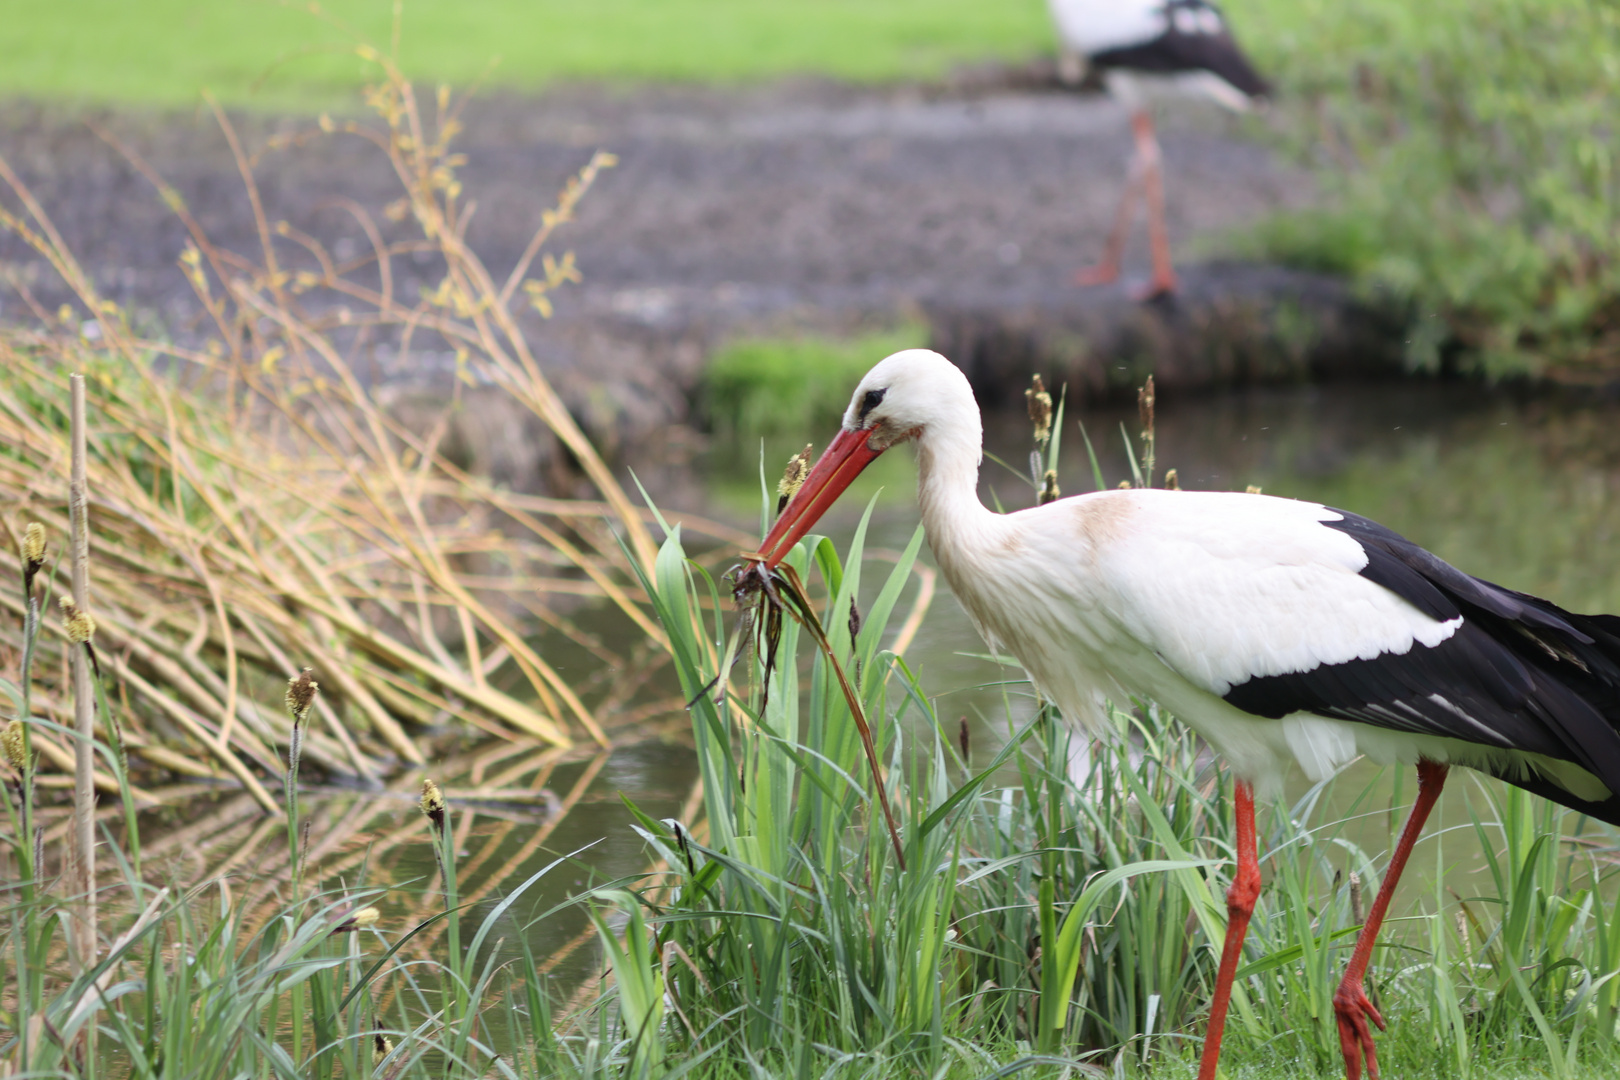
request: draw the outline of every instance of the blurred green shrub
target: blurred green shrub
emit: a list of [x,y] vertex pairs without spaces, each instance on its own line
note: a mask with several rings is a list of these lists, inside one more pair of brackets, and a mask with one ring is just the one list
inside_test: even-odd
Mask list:
[[1456,352],[1463,367],[1491,377],[1529,374],[1581,379],[1620,369],[1620,174],[1615,161],[1620,99],[1620,5],[1611,0],[1292,0],[1237,0],[1234,15],[1261,63],[1278,77],[1289,132],[1322,168],[1326,209],[1272,219],[1253,239],[1262,253],[1297,264],[1345,273],[1411,308],[1414,321],[1408,360],[1415,370],[1437,370],[1446,351]]
[[817,431],[841,416],[848,403],[851,390],[874,362],[895,351],[927,345],[927,328],[919,323],[907,323],[898,328],[846,338],[804,337],[737,340],[715,353],[704,375],[704,402],[713,430],[724,436],[760,437],[780,431]]

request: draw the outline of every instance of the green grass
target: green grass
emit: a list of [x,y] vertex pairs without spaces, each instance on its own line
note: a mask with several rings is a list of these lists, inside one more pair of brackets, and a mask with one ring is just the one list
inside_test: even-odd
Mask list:
[[[400,58],[408,71],[423,82],[471,83],[500,58],[491,76],[496,85],[531,90],[559,80],[722,82],[811,73],[865,81],[935,76],[955,64],[997,57],[1019,59],[1053,46],[1042,0],[813,0],[444,0],[405,0]],[[204,86],[229,103],[342,106],[373,73],[346,49],[350,35],[311,16],[301,5],[257,0],[144,0],[140,4],[82,0],[56,5],[0,0],[0,95],[136,104],[191,105]],[[366,41],[385,45],[390,39],[391,5],[384,0],[330,0],[321,6]]]
[[894,329],[839,338],[813,336],[735,340],[719,349],[710,359],[704,371],[702,393],[704,406],[714,429],[722,435],[753,439],[783,432],[818,431],[840,419],[847,404],[849,389],[877,358],[905,349],[927,347],[927,327],[910,323]]
[[1261,227],[1246,245],[1252,252],[1350,275],[1368,289],[1410,309],[1409,364],[1430,372],[1447,363],[1490,377],[1549,374],[1580,381],[1620,369],[1620,171],[1615,166],[1611,125],[1620,96],[1620,9],[1602,0],[1443,0],[1418,6],[1400,0],[1308,1],[1246,0],[1246,40],[1280,82],[1285,138],[1318,169],[1326,195],[1321,208],[1273,220]]

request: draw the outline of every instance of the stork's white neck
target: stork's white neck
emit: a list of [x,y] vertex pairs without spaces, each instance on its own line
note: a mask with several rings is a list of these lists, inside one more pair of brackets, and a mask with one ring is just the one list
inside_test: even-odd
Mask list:
[[977,496],[977,483],[982,450],[982,428],[976,404],[969,395],[963,407],[955,408],[928,425],[917,438],[919,481],[919,506],[924,527],[935,555],[949,576],[951,567],[995,532],[1002,517],[985,508]]

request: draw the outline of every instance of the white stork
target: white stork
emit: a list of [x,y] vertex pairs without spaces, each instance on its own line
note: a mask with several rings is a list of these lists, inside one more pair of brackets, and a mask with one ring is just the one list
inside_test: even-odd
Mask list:
[[1213,1080],[1233,977],[1261,882],[1255,843],[1254,799],[1276,795],[1291,765],[1320,782],[1357,756],[1417,766],[1419,793],[1334,999],[1348,1078],[1378,1071],[1370,1025],[1384,1022],[1363,991],[1363,975],[1398,878],[1452,764],[1474,768],[1607,822],[1620,822],[1620,616],[1571,614],[1545,601],[1473,578],[1371,520],[1316,504],[1252,494],[1137,489],[1102,491],[1008,514],[987,511],[975,494],[983,440],[979,410],[964,374],[938,353],[910,349],[882,360],[858,384],[839,432],[763,541],[759,558],[773,568],[871,461],[897,443],[916,443],[922,521],[939,567],[986,641],[1018,658],[1041,693],[1078,729],[1105,733],[1105,701],[1135,693],[1154,699],[1194,728],[1228,763],[1236,778],[1237,864],[1227,899],[1229,919],[1199,1076]]
[[1080,57],[1101,73],[1111,94],[1131,109],[1136,151],[1102,261],[1076,274],[1077,284],[1092,285],[1114,282],[1133,213],[1138,184],[1145,190],[1153,272],[1143,298],[1168,294],[1176,288],[1165,222],[1161,155],[1147,101],[1151,91],[1159,86],[1181,93],[1204,97],[1241,112],[1269,94],[1269,87],[1236,44],[1218,7],[1206,0],[1047,0],[1064,50]]

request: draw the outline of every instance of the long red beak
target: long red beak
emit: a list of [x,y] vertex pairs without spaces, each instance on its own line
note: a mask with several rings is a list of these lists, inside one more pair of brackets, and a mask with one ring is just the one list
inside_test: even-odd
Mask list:
[[759,549],[766,567],[774,568],[870,463],[883,452],[867,446],[872,433],[868,430],[849,431],[841,429],[814,466],[801,487],[778,518]]

